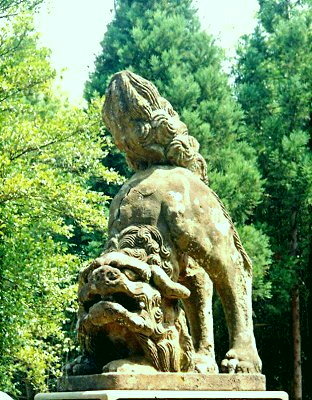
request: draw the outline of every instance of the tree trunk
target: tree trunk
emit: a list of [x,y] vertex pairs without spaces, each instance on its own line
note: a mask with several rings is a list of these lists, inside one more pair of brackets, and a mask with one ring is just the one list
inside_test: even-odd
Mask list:
[[[300,301],[299,282],[297,282],[292,291],[292,323],[293,345],[294,362],[293,367],[293,400],[302,400],[302,371],[301,348],[301,341],[300,318]],[[298,211],[294,210],[291,217],[292,229],[292,235],[291,252],[293,257],[296,257],[298,248],[298,240],[297,217],[297,212]]]
[[29,400],[33,400],[34,398],[35,393],[34,389],[30,383],[26,381],[25,383],[26,393],[26,399]]
[[292,329],[293,337],[294,364],[293,387],[293,400],[302,400],[302,380],[301,357],[301,343],[300,320],[300,307],[299,288],[297,287],[293,289],[292,296],[292,321],[293,325]]

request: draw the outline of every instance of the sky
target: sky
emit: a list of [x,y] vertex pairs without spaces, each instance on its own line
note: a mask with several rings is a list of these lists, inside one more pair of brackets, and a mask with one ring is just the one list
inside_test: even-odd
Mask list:
[[[41,44],[52,49],[51,63],[58,72],[60,77],[59,84],[62,90],[73,103],[79,103],[82,98],[84,84],[94,67],[95,56],[101,52],[100,42],[103,38],[107,24],[113,19],[113,0],[45,0],[35,20],[37,29],[41,34]],[[235,47],[241,35],[252,32],[255,25],[255,16],[258,9],[257,0],[194,0],[203,29],[212,34],[216,39],[218,44],[226,50],[226,54],[230,57],[235,54]]]

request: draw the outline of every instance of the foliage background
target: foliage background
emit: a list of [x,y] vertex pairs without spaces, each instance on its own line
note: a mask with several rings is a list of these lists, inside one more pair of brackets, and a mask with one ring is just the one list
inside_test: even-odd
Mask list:
[[97,255],[99,246],[104,240],[106,230],[107,196],[103,193],[91,189],[98,182],[115,182],[120,179],[117,174],[102,165],[101,161],[111,145],[101,134],[102,127],[100,117],[101,99],[94,99],[85,111],[74,107],[55,95],[52,86],[55,74],[49,63],[49,51],[38,46],[38,37],[33,30],[32,18],[28,12],[37,2],[17,2],[1,2],[1,12],[6,21],[1,27],[0,57],[0,288],[0,374],[1,390],[17,395],[31,397],[33,389],[47,390],[54,377],[59,375],[64,361],[75,348],[73,340],[77,272],[85,261]]

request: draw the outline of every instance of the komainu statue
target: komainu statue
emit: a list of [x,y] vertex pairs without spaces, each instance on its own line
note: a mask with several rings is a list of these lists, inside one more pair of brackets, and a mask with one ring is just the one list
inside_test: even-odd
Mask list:
[[221,372],[236,373],[260,373],[261,363],[257,351],[253,332],[251,295],[252,287],[252,266],[230,217],[218,197],[208,186],[205,161],[199,153],[199,145],[195,138],[188,134],[187,126],[181,121],[169,102],[160,95],[152,83],[129,71],[122,71],[113,76],[107,91],[103,112],[105,124],[112,134],[118,148],[126,154],[127,162],[136,171],[131,179],[125,183],[110,205],[109,237],[103,254],[88,266],[80,275],[78,329],[82,355],[66,367],[69,374],[79,375],[103,372],[169,371],[212,373],[218,372],[214,354],[213,326],[211,306],[213,283],[221,299],[229,333],[230,348],[221,364]]

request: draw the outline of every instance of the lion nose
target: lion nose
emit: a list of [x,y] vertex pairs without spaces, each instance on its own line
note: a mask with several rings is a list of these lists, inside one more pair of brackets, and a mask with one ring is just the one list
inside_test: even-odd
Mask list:
[[107,280],[114,281],[118,279],[119,277],[119,273],[116,271],[107,271],[106,274],[106,276],[105,276]]
[[120,270],[117,269],[109,266],[108,265],[104,265],[93,272],[93,280],[94,282],[103,283],[106,285],[113,285],[118,283],[117,281],[121,278],[121,274]]
[[116,285],[120,279],[121,278],[121,274],[120,270],[117,269],[109,266],[104,266],[102,271],[104,280],[106,285]]

